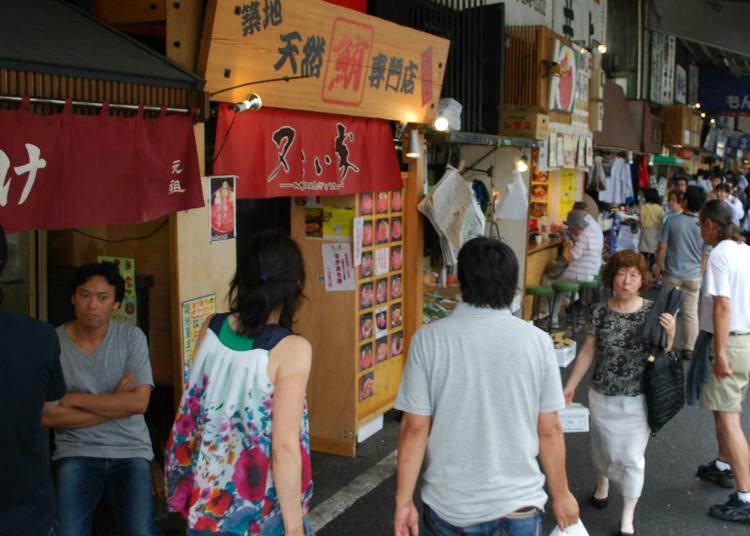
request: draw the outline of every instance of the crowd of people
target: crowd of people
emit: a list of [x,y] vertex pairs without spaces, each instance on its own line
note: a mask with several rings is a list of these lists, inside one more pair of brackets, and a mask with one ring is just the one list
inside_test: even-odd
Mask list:
[[[611,297],[594,304],[581,351],[564,387],[549,334],[509,313],[520,271],[513,250],[500,240],[481,237],[468,241],[459,252],[458,273],[463,301],[449,317],[419,329],[414,335],[395,406],[403,412],[399,442],[394,532],[397,536],[481,534],[540,535],[541,513],[550,494],[553,513],[561,530],[579,523],[579,505],[568,486],[564,437],[558,414],[574,397],[589,370],[594,368],[586,390],[591,416],[591,457],[597,475],[589,501],[596,508],[607,508],[612,485],[623,497],[619,535],[635,535],[635,509],[644,485],[645,451],[650,435],[644,391],[647,345],[641,337],[647,322],[655,322],[665,331],[664,353],[679,349],[690,364],[702,408],[713,413],[717,434],[717,458],[698,468],[697,476],[725,488],[736,488],[726,503],[711,506],[709,514],[724,521],[750,522],[750,450],[739,418],[750,378],[750,250],[739,231],[736,190],[719,181],[711,188],[716,198],[708,201],[703,187],[683,181],[668,195],[669,211],[661,211],[658,197],[648,192],[643,214],[647,251],[624,250],[611,255],[601,272],[601,283],[611,289]],[[313,491],[306,399],[312,356],[311,344],[291,331],[305,280],[304,261],[295,241],[279,233],[260,233],[246,243],[229,290],[229,313],[210,316],[201,330],[190,376],[168,440],[164,465],[168,508],[186,518],[188,535],[312,535],[307,516]],[[102,496],[108,495],[123,534],[160,535],[153,518],[151,462],[153,451],[144,417],[153,385],[146,338],[139,329],[110,319],[123,298],[124,283],[115,264],[94,262],[77,269],[70,294],[75,319],[57,328],[0,310],[0,335],[4,351],[0,372],[12,380],[0,396],[7,414],[0,470],[13,485],[13,493],[0,493],[0,534],[78,536],[90,534],[94,512]],[[567,218],[572,253],[566,276],[593,278],[601,271],[602,231],[581,204]],[[654,302],[642,296],[656,274],[662,285],[679,287],[685,297],[677,319],[669,313],[651,315]],[[47,470],[43,427],[55,429],[54,487]],[[420,475],[423,507],[420,515],[412,498]],[[5,239],[0,227],[0,261]]]

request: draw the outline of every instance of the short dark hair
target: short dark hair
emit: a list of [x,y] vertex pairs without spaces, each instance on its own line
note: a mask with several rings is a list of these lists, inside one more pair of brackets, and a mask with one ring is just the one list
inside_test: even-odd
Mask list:
[[459,252],[458,261],[458,277],[461,287],[463,301],[473,306],[497,309],[502,309],[510,307],[516,292],[519,269],[517,258],[510,246],[499,240],[485,237],[477,237],[465,243]]
[[588,206],[585,202],[581,201],[575,201],[572,208],[574,210],[581,210],[586,212],[590,211]]
[[685,207],[689,212],[698,213],[705,202],[706,198],[706,192],[701,188],[691,184],[684,193]]
[[727,239],[731,239],[740,242],[744,242],[745,238],[741,233],[738,227],[734,225],[734,214],[732,208],[724,201],[717,199],[713,199],[705,204],[700,213],[700,221],[712,220],[718,226],[718,233],[717,237],[719,242]]
[[237,270],[230,284],[229,297],[230,312],[236,315],[238,320],[238,332],[249,337],[257,335],[264,327],[270,314],[276,309],[281,308],[278,324],[291,331],[296,311],[303,297],[303,290],[305,282],[305,273],[303,256],[296,242],[288,235],[275,231],[265,231],[251,236],[243,245],[237,261]]
[[731,187],[728,183],[724,182],[716,186],[716,191],[722,191],[727,193],[731,193]]
[[661,205],[661,198],[659,194],[657,189],[653,188],[647,188],[643,190],[645,202],[648,203],[657,204]]
[[103,262],[101,263],[92,263],[86,264],[78,268],[73,275],[72,286],[72,293],[75,294],[80,286],[89,281],[92,277],[99,276],[103,277],[109,285],[113,286],[115,290],[115,302],[122,302],[125,291],[125,282],[121,275],[118,267],[112,262]]
[[[682,203],[684,199],[684,195],[685,193],[679,190],[675,189],[674,189],[669,192],[668,196],[668,200],[674,197],[675,199],[678,203]],[[688,189],[690,188],[689,186]]]
[[687,185],[688,181],[688,177],[687,176],[683,174],[680,174],[675,177],[675,183],[682,181],[684,181]]
[[653,283],[653,279],[648,262],[642,254],[634,250],[624,250],[616,253],[611,257],[605,266],[602,273],[602,280],[605,286],[613,289],[613,281],[619,269],[635,267],[641,273],[642,281],[640,292],[649,289]]

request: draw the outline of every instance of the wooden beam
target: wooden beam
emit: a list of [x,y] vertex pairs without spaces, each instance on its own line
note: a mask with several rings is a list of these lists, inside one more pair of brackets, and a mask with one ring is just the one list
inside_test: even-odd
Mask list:
[[[405,183],[405,193],[403,203],[404,233],[403,240],[404,247],[403,252],[404,266],[403,270],[404,334],[404,342],[408,357],[408,350],[411,339],[417,329],[423,325],[423,281],[424,227],[422,215],[418,212],[417,207],[423,196],[423,185],[426,179],[424,152],[422,157],[409,163],[408,174],[404,175]],[[424,147],[424,137],[420,132],[419,137],[420,146]],[[404,139],[409,140],[409,132],[404,132]]]
[[[162,22],[166,20],[166,0],[98,0],[95,10],[98,17],[108,23],[114,25],[125,24]],[[200,2],[193,2],[197,4]]]

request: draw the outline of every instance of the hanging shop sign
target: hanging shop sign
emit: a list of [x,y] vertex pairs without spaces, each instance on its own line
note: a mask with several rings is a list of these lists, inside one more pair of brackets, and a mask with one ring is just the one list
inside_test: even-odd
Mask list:
[[665,34],[660,32],[651,32],[650,94],[650,101],[664,105],[670,105],[674,103],[675,71],[676,40],[674,36]]
[[553,61],[559,64],[561,72],[559,76],[554,76],[550,78],[550,97],[549,101],[551,110],[557,110],[565,112],[572,112],[575,103],[577,62],[577,53],[569,46],[563,43],[559,40],[555,40],[553,57]]
[[676,103],[687,104],[687,72],[685,68],[679,64],[676,65],[674,98]]
[[[207,8],[209,39],[202,52],[201,63],[209,93],[233,86],[280,77],[306,77],[285,81],[267,83],[262,86],[262,98],[266,106],[398,120],[407,123],[431,122],[437,110],[449,46],[448,40],[318,0],[268,0],[264,3],[256,1],[212,0]],[[239,87],[216,96],[217,100],[240,102],[250,93],[248,87]]]
[[727,72],[705,66],[700,69],[700,102],[703,109],[709,112],[725,115],[750,115],[750,77],[734,76]]
[[700,68],[696,65],[690,64],[688,67],[688,75],[687,104],[693,104],[699,101],[699,74]]
[[203,198],[192,120],[189,116],[165,115],[152,119],[144,119],[141,111],[135,118],[109,117],[107,104],[98,116],[73,115],[69,102],[60,114],[42,116],[31,113],[26,102],[17,110],[0,110],[0,222],[8,233],[39,229],[55,229],[110,224],[133,224],[153,220],[165,214],[202,206]]
[[238,175],[237,194],[238,198],[263,198],[289,196],[345,195],[367,191],[381,191],[400,190],[403,186],[389,122],[381,120],[266,108],[254,113],[237,113],[222,103],[219,112],[214,170],[218,174]]
[[600,43],[606,43],[607,0],[556,0],[548,4],[554,4],[552,30],[572,41],[582,41],[587,45],[592,45],[594,40]]
[[504,3],[504,8],[505,24],[508,26],[544,26],[548,28],[552,28],[552,8],[553,0],[489,0],[486,4]]

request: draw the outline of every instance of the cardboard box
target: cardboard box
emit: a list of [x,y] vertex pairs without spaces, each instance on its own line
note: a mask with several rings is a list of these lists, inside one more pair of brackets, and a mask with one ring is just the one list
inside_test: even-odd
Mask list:
[[586,407],[579,403],[572,403],[558,413],[564,433],[589,432],[589,418],[590,412]]
[[505,136],[516,137],[540,140],[547,140],[549,133],[549,115],[544,108],[509,105],[504,105],[503,110],[501,126],[501,134]]
[[574,342],[572,346],[565,347],[559,348],[555,348],[555,352],[558,361],[559,367],[564,368],[568,366],[576,357],[576,343]]

